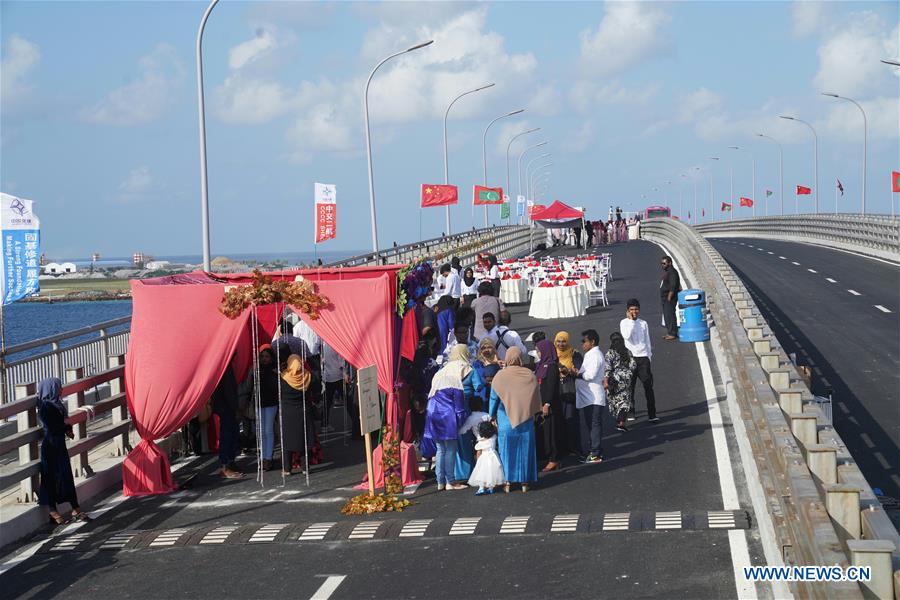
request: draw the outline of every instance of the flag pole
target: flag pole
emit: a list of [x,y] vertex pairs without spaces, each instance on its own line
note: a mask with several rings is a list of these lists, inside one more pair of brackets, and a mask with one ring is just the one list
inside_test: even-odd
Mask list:
[[0,404],[5,404],[7,401],[7,373],[5,339],[5,322],[3,306],[4,305],[0,304]]

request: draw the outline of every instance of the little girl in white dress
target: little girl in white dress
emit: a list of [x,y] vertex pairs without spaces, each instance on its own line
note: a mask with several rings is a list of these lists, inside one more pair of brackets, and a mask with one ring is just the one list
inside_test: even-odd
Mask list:
[[497,434],[497,428],[489,421],[483,421],[476,427],[477,440],[475,446],[475,450],[480,452],[475,466],[468,481],[469,486],[479,486],[476,495],[493,494],[495,486],[503,484],[505,480],[503,468],[496,450]]

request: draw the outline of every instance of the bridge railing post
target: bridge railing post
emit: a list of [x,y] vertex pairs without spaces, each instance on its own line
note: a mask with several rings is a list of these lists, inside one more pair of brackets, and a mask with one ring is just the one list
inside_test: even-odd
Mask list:
[[[19,482],[19,493],[16,500],[21,503],[37,502],[37,492],[39,484],[39,476],[35,474]],[[17,414],[17,432],[22,433],[38,426],[37,411],[36,406]],[[39,443],[35,441],[18,447],[18,466],[24,466],[39,459]],[[36,383],[14,385],[14,400],[21,400],[34,395],[36,391]]]
[[[85,477],[94,474],[89,464],[88,452],[86,451],[72,459],[73,473],[77,476]],[[80,391],[76,393],[69,395],[66,399],[70,414],[82,407],[85,406],[85,391]],[[71,383],[80,379],[84,376],[84,367],[66,369],[65,374],[65,379],[66,383]],[[74,438],[75,442],[87,438],[87,418],[84,421],[73,426]]]
[[[130,449],[129,437],[128,433],[124,433],[114,438],[114,448],[116,456],[124,456]],[[119,424],[125,421],[129,418],[128,413],[127,402],[111,410],[113,426]],[[124,375],[120,378],[111,379],[109,383],[110,389],[110,397],[114,397],[124,392]],[[113,355],[108,357],[108,365],[110,369],[120,366],[125,364],[125,355]]]

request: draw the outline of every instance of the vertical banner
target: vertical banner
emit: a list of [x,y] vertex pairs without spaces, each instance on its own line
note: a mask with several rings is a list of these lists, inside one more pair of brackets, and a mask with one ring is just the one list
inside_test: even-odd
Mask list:
[[509,196],[504,194],[503,199],[503,203],[501,206],[501,210],[500,219],[508,219],[510,216],[510,200]]
[[315,243],[317,244],[336,237],[336,185],[328,184],[315,183]]
[[0,299],[3,305],[9,304],[26,296],[39,292],[40,288],[39,281],[40,267],[39,263],[40,249],[40,237],[39,220],[32,210],[32,201],[19,198],[0,192],[0,222],[2,222],[2,241],[0,245],[2,249],[2,260],[0,260]]

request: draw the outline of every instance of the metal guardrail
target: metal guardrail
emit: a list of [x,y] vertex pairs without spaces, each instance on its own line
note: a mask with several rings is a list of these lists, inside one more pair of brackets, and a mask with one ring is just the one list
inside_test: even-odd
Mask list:
[[900,218],[885,216],[876,216],[856,214],[811,214],[805,215],[775,216],[715,222],[698,225],[694,228],[705,237],[746,237],[807,242],[861,253],[900,263]]
[[[785,565],[867,564],[873,555],[880,555],[882,568],[887,564],[887,573],[873,573],[873,582],[865,585],[866,593],[888,598],[894,597],[893,571],[900,567],[900,537],[849,452],[776,339],[742,282],[716,250],[691,227],[671,219],[651,219],[641,223],[642,238],[664,243],[686,261],[710,300],[710,311],[725,354],[721,358],[731,378],[732,389],[741,412],[731,418],[743,420]],[[794,583],[795,593],[809,598],[860,597],[858,584],[842,583],[820,584]]]
[[[74,439],[67,445],[75,476],[91,476],[93,472],[88,453],[100,445],[112,441],[115,456],[122,456],[130,450],[128,439],[132,424],[128,414],[124,383],[124,354],[107,357],[107,368],[87,377],[83,368],[67,369],[63,376],[66,382],[60,395],[70,408],[67,423],[73,426]],[[39,444],[44,434],[37,418],[36,384],[28,383],[15,386],[15,400],[0,406],[0,422],[15,417],[17,426],[15,433],[0,438],[0,456],[18,451],[18,462],[11,466],[5,466],[0,469],[0,491],[19,485],[18,502],[36,502],[39,482]],[[88,428],[88,411],[78,410],[86,405],[86,391],[106,383],[110,388],[110,396],[89,406],[95,416],[111,412],[111,421]]]

